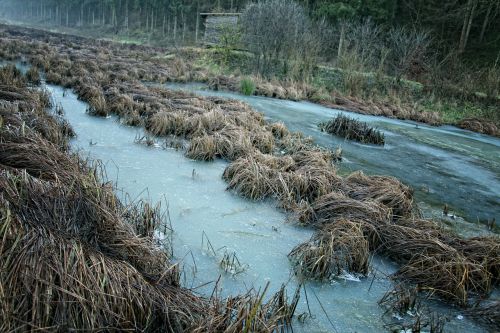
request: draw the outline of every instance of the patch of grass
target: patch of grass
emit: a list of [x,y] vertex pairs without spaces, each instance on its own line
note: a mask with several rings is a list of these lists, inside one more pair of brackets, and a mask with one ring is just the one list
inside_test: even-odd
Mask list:
[[256,88],[255,84],[252,80],[251,78],[247,77],[245,78],[243,78],[240,82],[240,91],[245,95],[249,96],[254,94]]

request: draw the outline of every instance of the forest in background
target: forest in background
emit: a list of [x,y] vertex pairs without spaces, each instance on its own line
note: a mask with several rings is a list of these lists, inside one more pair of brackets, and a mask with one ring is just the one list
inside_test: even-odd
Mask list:
[[[333,24],[348,19],[372,19],[375,23],[384,27],[401,26],[415,27],[432,31],[433,38],[443,51],[454,49],[460,53],[475,53],[485,57],[485,61],[495,57],[500,45],[500,2],[493,0],[421,0],[417,1],[403,0],[372,0],[368,1],[352,0],[298,0],[313,19],[324,19]],[[129,30],[139,30],[164,34],[169,34],[173,38],[191,42],[195,39],[196,28],[199,24],[199,12],[242,12],[250,0],[213,0],[209,1],[193,0],[14,0],[1,0],[0,4],[3,15],[14,19],[30,21],[37,20],[44,23],[72,27],[96,26],[113,27],[118,31]]]
[[[291,80],[320,85],[328,91],[335,90],[345,95],[382,100],[389,103],[413,105],[425,111],[438,111],[446,123],[456,123],[466,118],[477,117],[499,124],[498,97],[500,78],[500,2],[495,0],[419,0],[372,0],[368,1],[304,0],[299,1],[271,0],[256,2],[244,0],[81,0],[0,0],[0,12],[4,19],[63,29],[72,29],[94,37],[107,37],[120,36],[121,40],[155,45],[180,47],[201,44],[204,23],[199,13],[210,12],[235,12],[242,13],[238,30],[229,30],[222,37],[215,53],[203,58],[209,68],[217,67],[216,73],[243,75],[258,75],[269,80]],[[249,51],[250,56],[242,56],[240,50]]]

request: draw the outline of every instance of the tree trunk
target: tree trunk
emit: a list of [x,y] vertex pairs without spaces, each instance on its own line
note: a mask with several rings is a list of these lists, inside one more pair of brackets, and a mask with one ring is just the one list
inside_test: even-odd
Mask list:
[[339,42],[338,53],[337,58],[340,58],[342,55],[343,51],[343,47],[345,36],[345,22],[341,23],[341,30]]
[[199,0],[197,2],[196,19],[195,36],[195,42],[198,43],[199,25],[199,19],[200,15],[199,6]]
[[152,8],[151,13],[151,32],[153,32],[155,27],[155,18],[154,11]]
[[481,30],[479,40],[480,44],[483,41],[485,32],[488,24],[489,16],[491,12],[493,5],[493,1],[490,1],[490,2],[487,9]]
[[84,10],[84,4],[82,1],[80,11],[80,26],[83,26],[83,18],[84,12],[83,14]]
[[174,43],[176,43],[177,39],[177,11],[175,11],[174,15],[173,32]]
[[163,18],[162,31],[162,37],[165,37],[165,28],[166,20],[166,16],[167,15],[163,14]]
[[464,52],[467,45],[467,43],[472,23],[474,16],[474,12],[477,5],[477,0],[468,0],[466,11],[464,19],[459,46],[458,53],[462,53]]
[[183,45],[185,41],[186,27],[186,17],[183,9],[181,13],[182,17],[182,22],[183,20],[182,25],[183,23],[182,32],[182,39]]
[[128,34],[129,26],[129,9],[128,0],[127,0],[125,6],[126,6],[125,11],[125,26]]

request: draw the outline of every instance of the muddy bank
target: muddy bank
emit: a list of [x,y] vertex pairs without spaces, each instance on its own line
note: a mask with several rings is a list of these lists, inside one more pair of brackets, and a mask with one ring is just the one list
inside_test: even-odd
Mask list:
[[[48,81],[73,89],[89,106],[88,113],[98,116],[117,114],[125,124],[145,127],[152,136],[172,139],[171,143],[185,149],[187,157],[205,161],[222,158],[232,161],[223,176],[231,190],[251,199],[273,199],[298,222],[313,226],[319,233],[312,241],[345,235],[345,245],[331,247],[332,241],[320,241],[321,257],[329,260],[326,265],[335,265],[366,274],[365,253],[379,251],[390,257],[397,257],[400,252],[402,268],[393,277],[432,292],[428,296],[434,296],[465,307],[478,296],[486,297],[498,280],[498,239],[493,237],[474,240],[463,239],[429,221],[421,219],[414,203],[411,189],[390,177],[355,174],[348,177],[338,176],[334,163],[340,155],[316,146],[310,140],[299,133],[292,133],[282,123],[266,123],[261,115],[240,102],[213,97],[205,98],[142,84],[141,80],[154,81],[168,79],[175,68],[158,67],[154,60],[139,50],[110,44],[88,45],[80,41],[67,40],[60,36],[50,36],[44,41],[34,40],[33,36],[6,32],[7,37],[2,37],[5,58],[21,58],[44,71]],[[365,240],[365,252],[354,255],[352,243],[347,238],[351,233],[333,227],[344,219],[347,230],[359,230],[354,234]],[[360,258],[356,262],[338,263],[338,257]],[[412,252],[405,253],[404,244],[412,244]],[[311,256],[317,262],[316,253]]]

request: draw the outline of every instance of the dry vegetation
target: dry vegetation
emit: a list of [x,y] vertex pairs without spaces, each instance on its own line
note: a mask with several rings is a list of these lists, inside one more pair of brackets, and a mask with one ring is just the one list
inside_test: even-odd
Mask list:
[[[337,175],[334,163],[341,156],[321,149],[299,133],[292,133],[281,123],[267,124],[262,116],[241,102],[213,97],[203,97],[144,84],[144,81],[162,82],[181,79],[190,80],[193,74],[175,61],[159,63],[160,50],[135,46],[119,46],[106,42],[49,34],[3,27],[0,31],[0,57],[4,59],[23,59],[45,72],[47,81],[73,89],[89,106],[89,113],[100,116],[117,115],[126,124],[145,127],[151,134],[158,137],[186,139],[190,144],[185,153],[190,158],[207,161],[222,157],[230,162],[223,175],[230,189],[252,200],[274,199],[299,222],[317,229],[310,241],[296,247],[289,255],[299,277],[323,280],[333,278],[345,272],[368,274],[370,254],[377,253],[393,258],[402,265],[393,278],[419,286],[419,290],[464,307],[477,297],[486,297],[499,281],[500,243],[498,237],[463,239],[429,221],[421,219],[415,206],[411,189],[392,177],[369,176],[359,172],[344,178]],[[168,265],[168,259],[153,246],[150,238],[135,235],[150,234],[155,214],[146,206],[125,219],[123,208],[114,196],[110,185],[102,183],[92,167],[66,152],[68,126],[42,113],[48,104],[47,96],[25,88],[24,78],[13,70],[5,70],[2,79],[22,82],[16,85],[0,85],[0,97],[3,101],[0,163],[5,184],[2,188],[2,262],[8,269],[3,271],[1,293],[7,293],[1,307],[8,330],[31,322],[36,328],[59,324],[51,321],[59,311],[70,311],[63,314],[76,316],[80,327],[114,327],[152,330],[165,324],[173,329],[198,327],[199,331],[239,331],[250,327],[250,331],[266,331],[288,322],[291,312],[279,300],[262,306],[258,297],[248,295],[225,301],[200,299],[179,287],[175,269]],[[19,305],[24,307],[25,318],[17,320],[11,311]],[[131,229],[129,220],[141,219],[141,228]],[[25,286],[38,286],[33,296],[23,292]],[[21,265],[8,261],[11,255],[19,256]],[[57,303],[72,301],[70,307],[61,309]],[[34,276],[27,274],[27,267],[40,273]],[[103,307],[89,307],[90,301]]]
[[326,122],[321,123],[318,125],[321,130],[330,134],[342,137],[348,140],[354,140],[363,143],[370,143],[380,145],[384,145],[385,141],[383,133],[371,127],[366,123],[362,122],[339,113],[338,116]]
[[152,237],[155,228],[162,224],[159,207],[141,201],[133,205],[125,205],[115,197],[113,185],[103,180],[99,165],[92,165],[68,151],[68,139],[72,132],[67,123],[61,119],[48,113],[49,101],[46,93],[27,86],[27,78],[12,66],[0,69],[0,267],[0,331],[31,331],[102,330],[224,332],[256,331],[271,332],[288,327],[298,299],[289,305],[283,289],[265,304],[262,293],[253,292],[224,300],[214,297],[208,299],[200,297],[181,287],[177,265],[171,263],[170,253],[159,246]]

